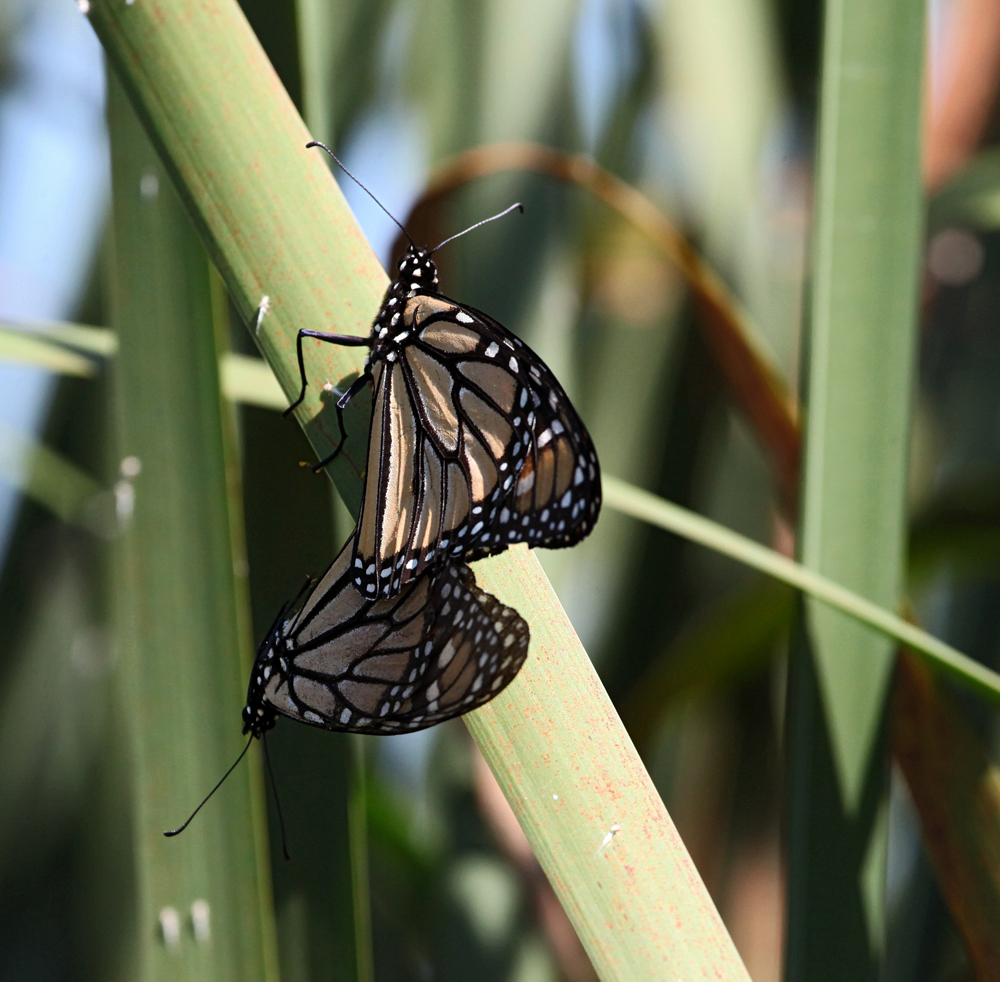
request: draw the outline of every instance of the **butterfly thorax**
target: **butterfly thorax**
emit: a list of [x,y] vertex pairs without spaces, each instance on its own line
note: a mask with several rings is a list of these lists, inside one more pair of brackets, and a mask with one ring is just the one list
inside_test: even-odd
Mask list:
[[248,687],[247,703],[243,710],[243,733],[259,737],[276,724],[278,714],[265,698],[268,682],[279,667],[286,658],[285,641],[281,628],[284,622],[283,611],[261,646]]
[[404,344],[411,335],[403,317],[408,299],[419,293],[435,293],[438,286],[438,274],[429,250],[410,245],[398,263],[396,276],[388,288],[372,328],[372,357],[376,360],[383,358],[391,351]]

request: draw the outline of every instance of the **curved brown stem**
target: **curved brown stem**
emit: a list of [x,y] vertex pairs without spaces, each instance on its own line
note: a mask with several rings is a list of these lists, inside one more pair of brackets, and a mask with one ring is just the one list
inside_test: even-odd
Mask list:
[[436,168],[426,190],[412,210],[406,226],[413,229],[425,224],[451,192],[476,179],[506,171],[531,171],[574,185],[590,193],[640,231],[685,277],[696,299],[700,315],[699,322],[730,391],[748,419],[774,465],[784,508],[792,515],[796,510],[801,449],[796,399],[788,389],[751,320],[722,281],[657,205],[650,199],[585,156],[568,153],[537,144],[516,142],[475,147],[444,162]]

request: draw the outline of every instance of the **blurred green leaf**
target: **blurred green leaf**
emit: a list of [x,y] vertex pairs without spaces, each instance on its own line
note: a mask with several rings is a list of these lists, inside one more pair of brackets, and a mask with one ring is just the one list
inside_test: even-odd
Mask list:
[[[921,173],[926,6],[902,0],[873,5],[865,0],[829,0],[825,5],[821,103],[818,131],[809,321],[804,358],[804,460],[797,546],[802,564],[890,611],[900,603],[904,587],[907,455],[919,314],[918,303],[923,226]],[[786,747],[790,779],[787,811],[791,861],[787,900],[786,981],[797,982],[850,978],[856,982],[878,979],[885,942],[885,865],[888,843],[887,696],[895,654],[892,639],[807,596],[790,658]],[[979,666],[936,642],[938,664],[953,671],[961,663],[976,678]]]
[[639,748],[646,748],[656,725],[679,699],[718,693],[769,661],[775,653],[778,641],[788,632],[794,608],[794,591],[785,584],[764,580],[752,584],[720,602],[692,621],[650,667],[633,688],[623,710],[623,718]]
[[978,154],[934,196],[930,204],[928,223],[933,230],[952,224],[966,225],[986,231],[1000,227],[1000,150],[988,149]]
[[117,341],[113,329],[56,321],[0,321],[0,334],[37,339],[44,339],[91,354],[106,357],[112,356],[117,350]]
[[1000,568],[1000,487],[996,478],[984,477],[949,488],[929,501],[910,522],[910,575],[917,586],[927,582],[934,573],[946,568],[950,575],[958,577],[991,576]]
[[808,568],[712,521],[609,476],[604,476],[605,504],[652,523],[737,560],[801,590],[809,596],[887,638],[898,640],[924,657],[939,670],[967,686],[994,705],[1000,706],[1000,675],[897,616]]
[[[230,766],[242,748],[240,716],[252,654],[246,632],[245,561],[235,534],[239,507],[219,385],[215,303],[208,261],[150,145],[118,85],[109,85],[114,205],[113,320],[120,344],[115,366],[120,482],[116,490],[126,528],[118,541],[116,624],[131,724],[135,838],[138,872],[141,976],[149,979],[276,980],[277,962],[259,756],[256,750],[182,836],[166,839],[163,830],[176,827]],[[148,175],[155,177],[156,195],[139,191]]]
[[10,325],[0,325],[0,359],[8,361],[27,363],[59,373],[84,377],[92,377],[97,370],[97,366],[93,360],[42,339],[34,337],[25,331],[11,329]]
[[229,352],[223,355],[220,364],[221,383],[224,394],[228,399],[246,404],[283,411],[288,407],[289,403],[271,369],[267,363],[261,359]]
[[110,535],[114,527],[113,505],[108,493],[101,499],[102,489],[97,482],[64,456],[31,438],[22,435],[4,423],[0,422],[0,478],[51,511],[64,521],[73,524],[82,524]]

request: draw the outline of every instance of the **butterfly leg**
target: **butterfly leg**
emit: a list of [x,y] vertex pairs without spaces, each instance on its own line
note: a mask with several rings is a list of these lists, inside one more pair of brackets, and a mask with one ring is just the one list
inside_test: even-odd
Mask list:
[[307,384],[302,343],[304,338],[312,338],[326,342],[347,346],[363,346],[370,347],[371,343],[370,338],[351,335],[340,335],[302,329],[297,334],[297,357],[300,373],[301,387],[299,395],[295,401],[284,411],[283,416],[287,416],[304,401]]
[[340,452],[347,438],[342,413],[352,399],[363,390],[366,384],[372,380],[372,376],[366,372],[357,378],[348,390],[336,403],[338,421],[341,437],[340,441],[334,451],[312,468],[314,473],[318,473],[331,462]]

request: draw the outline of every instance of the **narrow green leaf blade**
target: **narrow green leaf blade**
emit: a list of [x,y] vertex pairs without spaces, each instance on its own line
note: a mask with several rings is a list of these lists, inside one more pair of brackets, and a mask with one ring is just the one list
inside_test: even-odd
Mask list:
[[[114,212],[114,320],[120,342],[116,371],[121,476],[115,491],[126,526],[117,557],[117,624],[133,740],[134,835],[138,865],[142,978],[243,982],[247,979],[276,980],[277,974],[259,763],[256,756],[232,773],[223,789],[182,835],[167,840],[163,830],[177,827],[237,757],[241,749],[240,718],[250,654],[241,636],[245,621],[235,569],[209,263],[148,142],[118,86],[110,86]],[[149,174],[157,177],[158,194],[141,194],[140,185]]]
[[[916,336],[922,189],[920,179],[925,6],[908,0],[829,0],[825,13],[810,324],[805,364],[805,459],[798,545],[803,564],[891,610],[899,602],[903,586],[908,434]],[[792,661],[789,695],[789,849],[793,859],[788,891],[787,980],[877,979],[885,939],[884,890],[888,795],[886,700],[894,654],[893,643],[840,613],[808,600]]]

